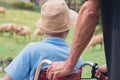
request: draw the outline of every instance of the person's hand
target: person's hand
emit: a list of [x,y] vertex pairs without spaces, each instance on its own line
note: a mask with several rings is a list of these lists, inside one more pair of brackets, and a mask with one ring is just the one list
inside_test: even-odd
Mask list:
[[100,66],[96,71],[96,76],[97,78],[101,78],[101,80],[108,80],[108,76],[106,76],[102,73],[107,73],[107,69],[106,65],[102,65],[104,66]]
[[[67,62],[61,61],[59,62],[54,62],[48,67],[47,72],[46,74],[48,79],[51,80],[56,80],[60,77],[66,76],[72,73],[73,71],[70,67]],[[73,73],[76,73],[81,72],[79,71],[75,72]]]

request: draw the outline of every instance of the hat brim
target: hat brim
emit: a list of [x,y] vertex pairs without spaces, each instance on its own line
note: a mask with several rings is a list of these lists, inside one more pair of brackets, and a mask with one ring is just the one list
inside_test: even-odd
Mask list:
[[70,24],[69,24],[67,29],[60,31],[50,31],[50,30],[45,28],[42,24],[42,19],[40,18],[37,22],[36,24],[37,26],[38,27],[45,32],[49,33],[53,33],[54,34],[63,32],[68,30],[72,27],[76,25],[77,20],[78,16],[78,13],[73,10],[69,9],[70,19]]
[[69,9],[70,16],[71,26],[75,26],[78,18],[78,13],[71,9]]

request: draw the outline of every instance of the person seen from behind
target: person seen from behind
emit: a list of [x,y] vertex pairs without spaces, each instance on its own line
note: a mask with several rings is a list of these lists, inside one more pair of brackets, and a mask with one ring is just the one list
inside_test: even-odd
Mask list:
[[[45,39],[41,41],[37,42],[29,43],[15,58],[5,69],[6,75],[2,78],[0,80],[33,80],[33,79],[35,72],[37,66],[39,62],[46,59],[50,60],[54,62],[55,61],[65,61],[68,57],[71,50],[70,46],[69,46],[65,40],[66,39],[69,32],[72,26],[74,26],[76,22],[77,18],[77,13],[72,10],[70,10],[64,0],[48,0],[41,8],[41,17],[39,25],[40,29],[44,31],[44,33]],[[82,62],[81,57],[80,57],[77,64],[76,65],[74,69],[75,70],[79,69],[79,66],[80,68]],[[43,65],[42,68],[46,68],[49,66],[47,65]]]

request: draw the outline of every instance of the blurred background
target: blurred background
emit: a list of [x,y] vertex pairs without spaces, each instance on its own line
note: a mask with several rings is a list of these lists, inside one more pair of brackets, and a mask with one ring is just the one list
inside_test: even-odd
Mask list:
[[[0,77],[4,76],[5,74],[4,69],[16,56],[25,46],[31,42],[41,41],[41,40],[45,38],[43,37],[44,33],[38,28],[38,20],[39,20],[41,16],[40,14],[41,4],[45,1],[43,0],[0,0]],[[105,61],[104,48],[103,38],[102,34],[101,17],[94,33],[93,37],[88,45],[82,55],[83,58],[83,62],[87,61],[91,61],[92,62],[97,63],[100,65],[102,65],[106,63]],[[72,9],[76,11],[78,13],[81,6],[84,2],[84,0],[65,0],[70,9]],[[67,39],[68,44],[71,45],[74,31],[74,26],[71,30]],[[83,74],[82,77],[90,77],[90,69],[92,69],[88,67],[83,70]]]

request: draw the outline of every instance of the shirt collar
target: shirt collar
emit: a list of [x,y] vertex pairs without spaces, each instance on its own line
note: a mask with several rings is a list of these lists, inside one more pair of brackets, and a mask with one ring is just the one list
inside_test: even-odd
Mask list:
[[45,42],[57,44],[67,44],[64,38],[56,37],[47,37],[49,38],[45,38],[42,42]]

